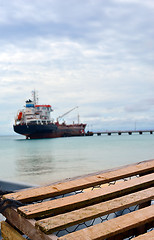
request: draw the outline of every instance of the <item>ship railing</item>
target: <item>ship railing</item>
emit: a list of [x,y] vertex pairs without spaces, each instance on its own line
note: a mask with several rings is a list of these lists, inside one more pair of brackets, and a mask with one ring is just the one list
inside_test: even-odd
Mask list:
[[51,120],[47,120],[37,119],[32,119],[30,120],[26,120],[25,123],[27,125],[32,124],[43,125],[47,125],[51,123]]

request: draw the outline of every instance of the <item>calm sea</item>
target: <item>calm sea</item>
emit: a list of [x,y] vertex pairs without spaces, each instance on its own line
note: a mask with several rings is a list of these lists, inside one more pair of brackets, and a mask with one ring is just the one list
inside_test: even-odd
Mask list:
[[61,138],[53,139],[27,140],[20,136],[0,136],[0,180],[2,180],[32,184],[43,184],[55,182],[63,179],[112,168],[145,160],[154,158],[154,134],[151,135],[148,133],[143,135],[135,134],[132,135],[124,134],[120,136],[116,135],[107,136],[107,135],[100,136],[84,137]]

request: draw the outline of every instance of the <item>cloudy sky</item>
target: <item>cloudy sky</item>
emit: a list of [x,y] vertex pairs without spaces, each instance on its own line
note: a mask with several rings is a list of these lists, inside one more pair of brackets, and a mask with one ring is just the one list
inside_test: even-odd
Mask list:
[[148,0],[47,0],[0,0],[0,134],[13,134],[12,126],[17,110],[23,108],[25,100],[31,98],[31,92],[34,88],[38,91],[40,104],[51,104],[54,110],[52,115],[55,118],[65,112],[78,105],[79,109],[72,112],[64,119],[69,122],[76,119],[79,111],[81,121],[88,123],[87,130],[128,129],[154,128],[154,0]]

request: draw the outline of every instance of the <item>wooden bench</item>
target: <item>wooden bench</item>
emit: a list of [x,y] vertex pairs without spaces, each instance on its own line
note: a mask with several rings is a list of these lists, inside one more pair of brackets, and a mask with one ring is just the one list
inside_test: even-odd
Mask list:
[[1,231],[4,240],[21,239],[25,239],[25,235],[32,240],[98,240],[102,239],[115,240],[120,240],[134,235],[134,240],[139,240],[154,239],[154,205],[151,204],[154,197],[154,160],[150,160],[126,166],[120,168],[78,178],[61,182],[47,186],[24,190],[9,194],[3,196],[3,199],[10,199],[19,201],[26,205],[16,208],[7,208],[3,214],[7,220],[1,224]]

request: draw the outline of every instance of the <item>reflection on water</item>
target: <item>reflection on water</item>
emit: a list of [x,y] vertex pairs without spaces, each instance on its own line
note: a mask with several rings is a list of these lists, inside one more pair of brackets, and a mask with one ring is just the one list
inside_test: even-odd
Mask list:
[[16,181],[33,184],[42,184],[49,183],[72,177],[103,170],[145,160],[154,158],[154,135],[146,135],[137,135],[107,136],[102,136],[65,138],[53,139],[26,140],[20,136],[14,136],[0,137],[0,179],[10,181]]
[[48,179],[50,175],[51,176],[54,171],[54,162],[52,154],[52,142],[46,140],[27,140],[23,139],[19,140],[18,138],[17,142],[19,147],[17,152],[16,153],[16,158],[15,162],[16,170],[16,176],[20,179],[28,179],[28,181],[32,181],[34,183],[38,183],[39,180],[43,178],[42,182],[47,181],[46,179]]
[[17,169],[16,167],[17,174],[21,176],[24,175],[42,175],[52,173],[54,169],[53,164],[54,164],[52,160],[52,156],[47,155],[41,156],[34,155],[32,156],[25,157],[23,158],[17,159],[16,164]]

